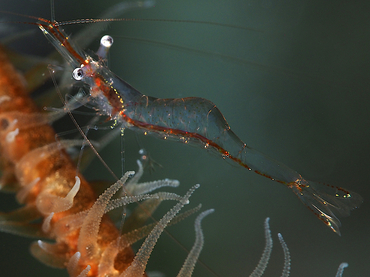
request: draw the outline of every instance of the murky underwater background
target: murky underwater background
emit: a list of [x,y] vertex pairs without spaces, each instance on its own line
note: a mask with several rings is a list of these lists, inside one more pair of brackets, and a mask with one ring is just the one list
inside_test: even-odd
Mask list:
[[[111,51],[110,67],[118,75],[145,94],[161,98],[202,97],[212,100],[222,112],[236,134],[250,146],[292,167],[306,178],[341,186],[361,194],[365,200],[361,208],[342,220],[341,238],[328,229],[285,187],[234,165],[200,148],[139,135],[140,142],[155,160],[164,167],[144,176],[146,180],[172,178],[180,180],[181,188],[170,190],[182,194],[196,183],[202,184],[190,200],[190,208],[202,203],[204,209],[215,208],[216,212],[203,221],[205,244],[200,259],[219,276],[248,276],[257,264],[264,247],[263,220],[269,215],[274,242],[273,254],[265,276],[280,276],[283,264],[283,253],[277,238],[277,232],[282,233],[292,256],[291,276],[335,276],[338,265],[344,261],[350,263],[343,276],[368,276],[370,247],[368,216],[369,212],[368,199],[370,192],[370,128],[370,95],[369,61],[370,37],[370,5],[364,1],[354,3],[347,1],[234,1],[159,1],[154,8],[127,13],[127,17],[146,18],[202,20],[235,25],[255,29],[244,30],[227,27],[173,22],[142,22],[114,23],[104,32],[113,36],[116,41]],[[31,240],[0,233],[0,269],[7,276],[66,276],[66,272],[48,268],[32,258],[28,251]],[[168,235],[163,235],[154,251],[148,268],[163,272],[168,276],[176,276],[187,254]],[[67,1],[55,2],[57,20],[96,17],[105,9],[113,5],[118,1]],[[49,1],[35,1],[0,2],[0,9],[50,18]],[[193,216],[167,230],[189,249],[194,242]],[[34,35],[28,38],[27,50],[21,42],[14,46],[24,51],[44,55],[53,49],[37,29]],[[126,170],[135,170],[139,146],[133,133],[127,130],[125,138],[126,152]],[[120,175],[119,139],[101,154],[116,173]],[[94,169],[89,169],[86,174],[89,179],[113,179],[97,161]],[[141,38],[198,49],[194,51],[124,38]],[[193,276],[216,276],[198,263]],[[13,32],[37,27],[10,23]],[[155,217],[160,218],[174,203],[165,203]],[[72,35],[84,26],[69,26],[64,29]],[[5,20],[25,20],[5,15]],[[12,198],[1,194],[1,201]],[[97,43],[90,48],[96,51]]]

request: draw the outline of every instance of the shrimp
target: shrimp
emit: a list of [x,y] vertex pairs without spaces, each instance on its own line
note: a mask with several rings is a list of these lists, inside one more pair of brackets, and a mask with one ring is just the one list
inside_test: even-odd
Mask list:
[[110,36],[104,36],[101,41],[101,45],[96,57],[92,56],[77,48],[65,34],[61,26],[71,22],[60,23],[40,18],[39,27],[44,34],[70,65],[74,68],[72,74],[73,78],[89,86],[89,96],[86,101],[94,105],[99,112],[108,116],[113,121],[124,128],[140,131],[146,134],[155,134],[161,136],[165,139],[170,138],[186,143],[195,142],[207,149],[213,149],[224,158],[235,162],[248,170],[256,173],[286,186],[291,189],[304,204],[326,225],[339,236],[341,223],[337,216],[348,216],[352,210],[360,206],[363,200],[360,195],[343,188],[307,180],[294,170],[285,165],[250,147],[239,138],[231,129],[225,118],[215,104],[206,99],[195,97],[161,99],[145,95],[140,92],[112,72],[106,65],[107,52],[114,42]]

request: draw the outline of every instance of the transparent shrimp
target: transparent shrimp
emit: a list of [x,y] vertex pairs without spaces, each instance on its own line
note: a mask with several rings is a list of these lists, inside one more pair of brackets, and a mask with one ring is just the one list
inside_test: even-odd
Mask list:
[[204,148],[215,150],[225,159],[229,159],[249,170],[289,187],[312,212],[333,231],[340,235],[340,228],[341,224],[337,216],[348,216],[351,210],[356,208],[364,201],[360,195],[339,187],[308,181],[295,171],[287,166],[249,147],[233,132],[222,114],[215,104],[208,100],[196,97],[162,99],[144,95],[109,70],[105,63],[107,53],[114,40],[108,36],[104,36],[101,41],[101,46],[95,57],[87,54],[73,45],[62,29],[62,25],[70,24],[70,22],[53,22],[39,18],[38,26],[49,40],[74,69],[72,75],[75,80],[83,82],[90,87],[89,100],[100,112],[108,116],[119,125],[129,129],[138,130],[147,134],[157,134],[165,139],[170,138],[178,140],[185,143],[196,142]]

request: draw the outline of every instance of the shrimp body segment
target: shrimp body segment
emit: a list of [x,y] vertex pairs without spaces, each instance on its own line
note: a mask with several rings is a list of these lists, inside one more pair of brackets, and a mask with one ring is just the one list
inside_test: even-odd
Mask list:
[[39,24],[46,36],[72,66],[76,68],[73,73],[74,78],[89,85],[90,91],[89,101],[93,103],[101,113],[107,115],[118,124],[126,128],[140,130],[145,134],[156,133],[165,139],[172,138],[185,142],[200,142],[203,148],[216,150],[224,158],[228,158],[245,168],[270,179],[285,185],[293,190],[300,200],[322,221],[335,232],[340,234],[339,228],[341,224],[337,216],[348,216],[351,210],[358,207],[362,202],[362,196],[339,187],[312,182],[305,179],[295,171],[287,166],[249,147],[233,132],[219,109],[210,101],[202,98],[192,97],[173,99],[161,99],[145,95],[117,76],[105,65],[104,57],[94,58],[73,47],[66,37],[59,37],[63,32],[60,28],[56,28]]

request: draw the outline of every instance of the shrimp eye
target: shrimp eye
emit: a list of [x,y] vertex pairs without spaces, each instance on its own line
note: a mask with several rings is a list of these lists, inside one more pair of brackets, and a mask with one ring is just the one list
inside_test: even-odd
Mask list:
[[82,69],[80,68],[75,68],[73,71],[72,75],[74,79],[78,81],[83,79],[84,75],[84,73]]
[[112,46],[113,42],[113,38],[112,37],[108,35],[104,35],[101,39],[100,43],[105,47],[109,47],[108,48]]

